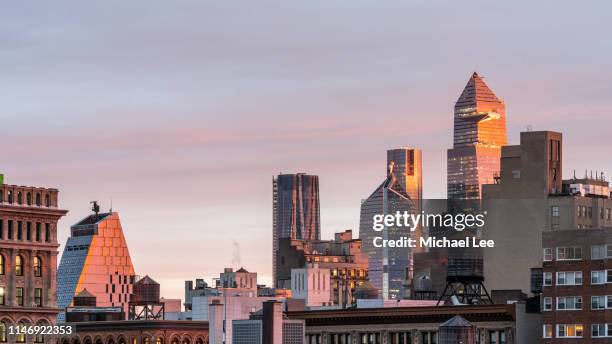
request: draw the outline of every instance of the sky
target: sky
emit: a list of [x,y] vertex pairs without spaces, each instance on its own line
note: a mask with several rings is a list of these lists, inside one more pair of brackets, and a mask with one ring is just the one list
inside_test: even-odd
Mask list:
[[310,1],[148,1],[99,1],[7,2],[0,5],[0,170],[9,184],[55,187],[60,190],[60,206],[70,212],[59,224],[59,241],[65,243],[71,225],[88,214],[93,199],[120,214],[136,272],[161,282],[162,296],[183,298],[184,280],[217,277],[224,267],[241,267],[258,272],[261,282],[271,282],[272,175],[299,172],[319,175],[323,238],[348,228],[358,229],[360,204],[386,176],[386,149],[412,146],[423,150],[425,198],[445,198],[446,150],[452,146],[453,106],[473,71],[478,71],[498,96],[505,100],[510,144],[518,143],[519,133],[528,129],[561,131],[564,135],[564,176],[590,169],[612,174],[610,133],[612,126],[612,25],[609,19],[612,3],[594,0],[587,5],[572,1]]

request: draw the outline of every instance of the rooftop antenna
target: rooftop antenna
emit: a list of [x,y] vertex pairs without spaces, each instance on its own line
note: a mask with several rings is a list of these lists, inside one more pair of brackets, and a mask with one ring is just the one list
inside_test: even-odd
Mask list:
[[576,177],[576,171],[574,168],[573,173],[573,178],[575,181]]
[[112,213],[113,211],[113,201],[111,197],[110,202],[110,207],[109,212]]
[[532,132],[533,128],[532,125],[528,125],[527,128],[527,132]]
[[100,211],[100,207],[97,201],[91,201],[90,204],[92,204],[92,210],[94,213],[96,221],[98,219],[98,215]]

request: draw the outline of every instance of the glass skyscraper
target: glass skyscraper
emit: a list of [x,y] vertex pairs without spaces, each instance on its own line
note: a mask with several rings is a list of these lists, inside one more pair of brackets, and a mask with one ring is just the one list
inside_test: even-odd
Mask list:
[[381,214],[394,214],[400,212],[419,213],[421,208],[422,188],[422,174],[421,151],[417,149],[402,148],[387,151],[387,160],[388,166],[387,177],[361,205],[359,235],[362,242],[363,252],[368,255],[369,278],[372,285],[379,290],[381,297],[386,300],[391,299],[401,299],[410,295],[405,285],[412,277],[413,249],[403,248],[374,247],[373,241],[375,237],[382,237],[389,240],[396,240],[406,236],[417,238],[423,234],[420,227],[413,232],[403,227],[386,226],[382,231],[376,233],[373,229],[373,216]]
[[278,285],[276,273],[278,264],[283,263],[277,261],[278,243],[280,238],[288,238],[300,240],[320,240],[320,216],[319,193],[319,183],[318,176],[300,173],[296,174],[281,174],[273,178],[273,278],[275,287],[285,287]]
[[447,151],[447,195],[449,199],[481,199],[481,184],[493,184],[499,173],[500,168],[501,146],[507,144],[505,107],[504,102],[496,96],[486,84],[481,76],[474,72],[456,103],[454,113],[454,139],[453,148]]

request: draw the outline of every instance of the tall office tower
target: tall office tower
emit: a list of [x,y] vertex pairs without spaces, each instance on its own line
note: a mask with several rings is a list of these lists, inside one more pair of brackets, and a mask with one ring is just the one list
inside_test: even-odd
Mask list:
[[[0,331],[0,342],[7,342],[8,326],[27,325],[25,326],[48,325],[55,323],[58,310],[56,304],[56,269],[58,249],[57,236],[57,222],[68,212],[58,208],[58,189],[49,188],[29,187],[4,184],[0,177]],[[26,336],[16,336],[13,340],[26,342]],[[39,340],[42,338],[28,335],[28,342]]]
[[454,120],[454,139],[453,148],[447,151],[447,195],[449,199],[481,199],[481,184],[491,184],[499,173],[501,151],[501,147],[507,143],[506,128],[505,105],[485,83],[481,76],[474,72],[455,105]]
[[419,213],[421,208],[421,200],[413,197],[421,197],[422,188],[421,183],[422,170],[420,149],[396,149],[387,151],[388,162],[387,177],[365,201],[361,204],[359,233],[363,251],[368,257],[368,268],[370,281],[379,291],[382,299],[400,299],[410,296],[410,291],[406,289],[406,282],[412,279],[413,249],[404,248],[374,247],[374,240],[378,237],[389,240],[395,240],[405,237],[418,237],[422,235],[420,228],[413,232],[403,227],[387,226],[381,231],[377,232],[373,230],[373,216],[378,215],[395,214],[399,212]]
[[273,279],[275,287],[283,288],[291,286],[279,286],[276,278],[277,264],[283,263],[277,261],[278,244],[279,238],[288,238],[302,240],[320,240],[320,216],[319,193],[319,185],[318,176],[299,173],[297,174],[280,174],[273,179]]
[[[72,304],[74,296],[86,289],[97,298],[98,307],[122,307],[127,315],[129,298],[135,279],[135,274],[128,248],[123,232],[118,213],[114,212],[110,213],[92,214],[71,227],[71,234],[66,244],[58,270],[57,279],[57,303],[60,308],[65,308]],[[65,315],[61,312],[58,316],[58,321],[65,321]]]

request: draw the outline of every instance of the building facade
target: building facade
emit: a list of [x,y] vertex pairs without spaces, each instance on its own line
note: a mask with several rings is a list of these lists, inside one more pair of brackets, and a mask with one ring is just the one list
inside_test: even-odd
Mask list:
[[[374,216],[393,214],[399,212],[420,213],[422,205],[422,199],[414,197],[422,197],[422,178],[421,151],[416,149],[398,149],[387,151],[387,177],[361,205],[360,212],[360,219],[359,236],[363,244],[363,252],[367,254],[369,275],[372,285],[378,289],[383,299],[400,299],[408,297],[411,292],[407,287],[413,276],[413,259],[414,249],[400,248],[378,247],[374,246],[374,238],[381,237],[386,240],[397,240],[408,235],[415,239],[424,235],[420,226],[408,233],[405,228],[387,226],[381,231],[373,231]],[[405,188],[412,190],[410,195]],[[399,163],[392,159],[399,159]]]
[[[56,302],[56,272],[58,248],[57,235],[57,223],[68,211],[58,208],[58,190],[53,188],[28,187],[4,184],[0,181],[0,342],[7,342],[7,327],[19,325],[49,325],[55,323],[58,310]],[[39,341],[39,337],[28,338],[24,336],[15,338],[16,342]]]
[[[71,305],[74,296],[84,289],[95,295],[99,306],[104,307],[121,307],[128,315],[128,305],[133,285],[136,279],[134,270],[118,213],[112,213],[92,214],[71,227],[71,235],[68,239],[58,270],[57,281],[58,290],[57,295],[57,304],[62,309]],[[65,316],[61,312],[57,319],[62,322]]]
[[481,76],[474,72],[456,103],[454,110],[454,131],[453,148],[447,151],[447,198],[452,199],[481,199],[481,185],[493,183],[495,177],[499,172],[500,165],[501,147],[507,143],[505,105],[486,84]]
[[300,173],[296,174],[280,174],[273,178],[273,277],[274,287],[285,288],[284,286],[278,285],[277,276],[277,261],[278,241],[282,238],[287,238],[299,240],[320,240],[320,218],[319,183],[318,176]]
[[543,343],[573,343],[578,341],[582,343],[602,343],[612,341],[612,228],[603,229],[595,228],[584,228],[580,229],[547,231],[543,233],[543,270],[542,285]]
[[541,322],[539,314],[527,312],[524,302],[505,305],[456,306],[424,307],[400,307],[294,312],[287,313],[289,318],[304,320],[306,327],[306,344],[439,344],[439,327],[449,320],[458,315],[470,322],[474,328],[474,341],[464,344],[515,344],[538,343],[540,339],[540,330]]
[[331,302],[335,305],[347,306],[355,302],[354,293],[357,287],[369,279],[368,258],[362,251],[362,240],[353,238],[351,229],[335,234],[334,240],[307,241],[284,239],[279,240],[279,259],[278,280],[290,289],[293,287],[291,278],[293,269],[301,269],[310,264],[316,264],[319,269],[326,269],[330,271],[330,281]]
[[232,344],[303,344],[305,336],[305,328],[303,320],[295,320],[287,319],[284,315],[283,304],[275,301],[264,302],[263,307],[260,311],[253,314],[248,319],[240,320],[234,320],[232,323],[233,331]]
[[[495,184],[483,186],[483,209],[488,212],[482,238],[495,241],[495,249],[484,249],[484,265],[485,279],[489,289],[518,289],[527,294],[538,293],[539,287],[534,285],[532,276],[540,275],[543,262],[541,251],[543,234],[552,231],[598,228],[603,229],[612,228],[612,200],[606,190],[610,190],[607,182],[600,177],[562,180],[563,161],[562,148],[562,134],[554,132],[541,131],[539,132],[522,132],[520,145],[503,147],[502,151],[500,180]],[[512,257],[512,264],[508,264],[508,257]],[[522,252],[518,257],[515,252]]]

